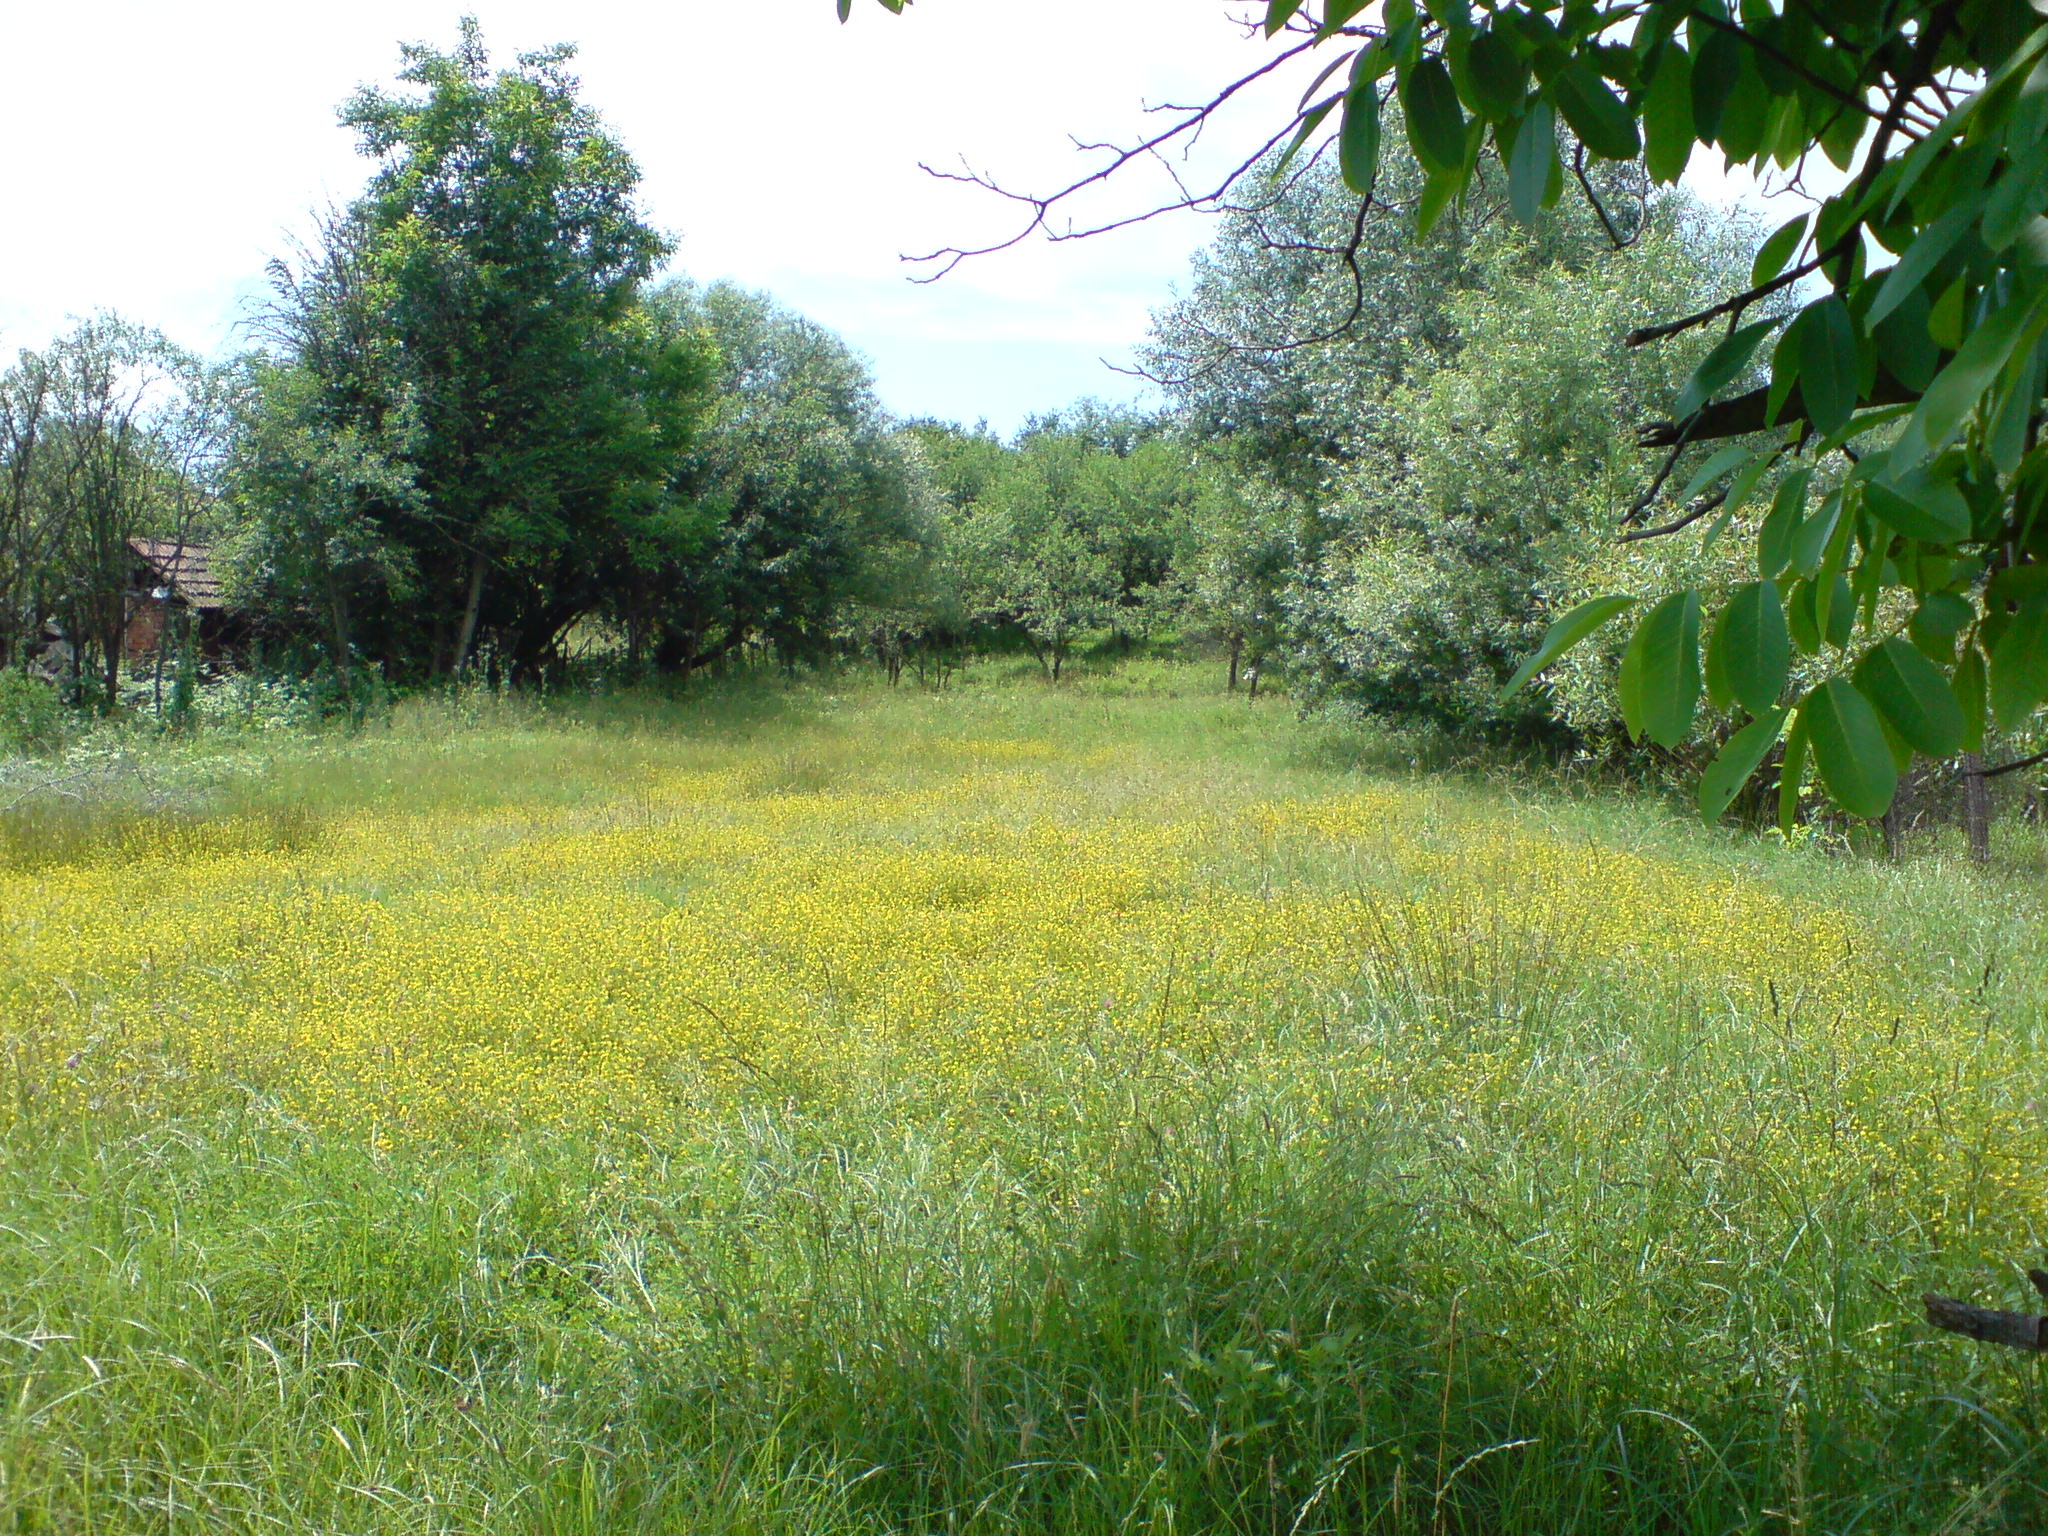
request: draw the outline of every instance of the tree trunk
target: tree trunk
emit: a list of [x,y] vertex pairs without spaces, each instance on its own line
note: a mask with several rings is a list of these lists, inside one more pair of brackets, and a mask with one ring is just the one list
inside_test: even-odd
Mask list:
[[1228,679],[1228,692],[1235,693],[1239,683],[1240,663],[1243,641],[1241,635],[1233,634],[1229,640],[1228,658],[1229,662]]
[[350,653],[350,627],[347,597],[331,569],[325,573],[328,592],[329,613],[334,664],[346,690],[351,683]]
[[1984,775],[1984,760],[1980,753],[1967,753],[1962,757],[1965,825],[1969,855],[1974,862],[1985,863],[1990,860],[1990,832],[1991,810],[1989,785]]
[[482,551],[477,551],[472,556],[465,607],[454,651],[451,672],[458,679],[462,675],[475,634],[479,616],[486,562]]
[[103,703],[103,713],[112,714],[117,706],[120,671],[124,648],[126,608],[125,601],[117,598],[106,628],[102,636],[105,692]]

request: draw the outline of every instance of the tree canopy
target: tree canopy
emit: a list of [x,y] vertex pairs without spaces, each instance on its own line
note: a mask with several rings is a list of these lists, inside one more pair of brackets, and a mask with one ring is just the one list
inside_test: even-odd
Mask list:
[[[1691,312],[1633,329],[1625,343],[1640,348],[1715,327],[1717,339],[1638,438],[1665,456],[1619,520],[1625,537],[1745,534],[1755,575],[1711,606],[1700,588],[1605,592],[1558,618],[1510,683],[1518,688],[1604,624],[1633,615],[1616,700],[1634,735],[1670,748],[1692,734],[1703,698],[1739,707],[1743,719],[1703,778],[1702,809],[1715,814],[1768,758],[1780,760],[1780,801],[1790,815],[1810,763],[1834,801],[1857,816],[1883,813],[1914,753],[1941,759],[2026,728],[2048,695],[2048,445],[2040,441],[2048,340],[2048,21],[2030,0],[1806,0],[1790,6],[1705,0],[1429,0],[1270,0],[1262,29],[1276,50],[1247,79],[1296,68],[1312,80],[1298,110],[1265,141],[1288,155],[1333,152],[1361,219],[1383,197],[1383,123],[1398,107],[1423,176],[1408,211],[1422,233],[1486,179],[1498,177],[1514,215],[1533,224],[1572,188],[1618,244],[1628,239],[1599,183],[1601,164],[1639,161],[1655,183],[1674,184],[1699,149],[1806,186],[1841,185],[1762,242],[1749,272]],[[1239,95],[1239,80],[1059,192],[1031,199],[1023,239],[1080,189],[1202,130]],[[1256,174],[1255,157],[1214,191],[1190,190],[1179,205],[1214,207]]]

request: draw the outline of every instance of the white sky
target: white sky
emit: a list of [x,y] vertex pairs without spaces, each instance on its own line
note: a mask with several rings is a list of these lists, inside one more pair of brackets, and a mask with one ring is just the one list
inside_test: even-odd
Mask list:
[[[451,45],[462,10],[476,12],[496,57],[563,40],[577,43],[584,92],[640,161],[650,219],[679,237],[678,270],[760,286],[843,334],[873,360],[884,400],[895,411],[1014,425],[1022,415],[1090,393],[1128,397],[1136,386],[1100,360],[1123,361],[1213,225],[1183,216],[1104,238],[983,257],[931,287],[908,284],[900,253],[987,240],[1015,215],[986,192],[932,181],[917,164],[968,161],[1016,187],[1057,186],[1083,165],[1066,136],[1125,140],[1146,127],[1143,103],[1202,96],[1261,57],[1220,0],[924,0],[899,19],[862,0],[842,28],[829,0],[473,1],[437,6],[382,0],[319,7],[262,0],[82,0],[39,6],[14,0],[0,17],[0,139],[11,146],[0,257],[0,346],[42,345],[74,315],[111,307],[207,354],[235,346],[234,322],[313,207],[349,200],[366,169],[334,110],[359,83],[390,80],[401,39]],[[1213,169],[1250,144],[1229,132],[1211,134],[1196,162]],[[1301,83],[1250,105],[1246,130],[1288,110]],[[1142,195],[1136,185],[1116,191],[1113,206],[1129,211]]]
[[19,0],[0,18],[0,139],[11,146],[0,262],[0,345],[42,345],[73,315],[108,306],[209,354],[233,344],[233,321],[312,208],[352,197],[365,171],[334,109],[360,83],[390,79],[401,39],[451,44],[462,9],[475,11],[496,57],[558,41],[577,42],[584,92],[640,161],[651,220],[680,237],[678,269],[763,287],[845,335],[874,361],[885,402],[898,411],[1010,424],[1087,392],[1121,397],[1135,387],[1098,360],[1123,359],[1210,225],[1182,218],[1108,239],[1029,248],[974,264],[934,287],[907,284],[899,253],[986,238],[1012,215],[984,192],[932,181],[916,163],[970,160],[1015,184],[1046,185],[1078,165],[1065,136],[1122,137],[1142,124],[1141,101],[1196,94],[1256,57],[1222,6],[1194,0],[927,0],[899,19],[864,0],[841,28],[829,0],[586,0],[578,6],[507,0],[433,6],[384,0],[316,7],[265,0],[81,0],[39,7]]

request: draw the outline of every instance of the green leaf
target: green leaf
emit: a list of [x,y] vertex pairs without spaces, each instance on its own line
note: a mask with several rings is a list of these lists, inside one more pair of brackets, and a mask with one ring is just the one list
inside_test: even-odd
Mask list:
[[1886,275],[1866,315],[1866,324],[1874,326],[1920,287],[1976,219],[1981,200],[1974,198],[1964,204],[1949,210],[1924,228]]
[[1843,299],[1831,293],[1809,305],[1799,318],[1798,374],[1807,420],[1822,433],[1832,433],[1847,424],[1857,402],[1857,350],[1853,323]]
[[1722,814],[1744,784],[1751,778],[1782,734],[1790,711],[1775,707],[1732,735],[1702,776],[1699,791],[1699,807],[1704,820],[1712,822]]
[[1899,534],[1933,544],[1953,544],[1968,537],[1971,526],[1970,508],[1955,486],[1933,482],[1922,473],[1909,473],[1890,483],[1876,478],[1865,484],[1865,508]]
[[1855,685],[1906,743],[1930,759],[1941,759],[1960,751],[1964,733],[1964,718],[1946,677],[1924,656],[1904,640],[1893,637],[1868,653],[1854,670]]
[[1423,59],[1407,70],[1400,84],[1400,94],[1410,142],[1427,171],[1455,170],[1463,165],[1465,149],[1465,121],[1449,71],[1441,59],[1433,56]]
[[1780,829],[1789,833],[1796,822],[1801,789],[1808,752],[1809,731],[1805,711],[1800,709],[1787,736],[1778,787]]
[[1633,731],[1667,747],[1675,747],[1689,734],[1701,689],[1700,656],[1700,598],[1696,592],[1688,591],[1669,595],[1654,606],[1637,627],[1624,651],[1618,684],[1623,709]]
[[1812,575],[1817,571],[1838,524],[1841,513],[1841,494],[1838,490],[1828,496],[1814,515],[1802,523],[1792,538],[1789,552],[1791,567],[1803,575]]
[[1326,38],[1345,25],[1369,4],[1369,0],[1326,0],[1322,25],[1319,31],[1319,38]]
[[1557,164],[1554,117],[1549,103],[1540,101],[1532,105],[1516,132],[1509,164],[1509,193],[1511,206],[1516,217],[1524,224],[1533,224],[1546,199],[1550,177]]
[[1521,111],[1528,88],[1529,69],[1516,49],[1505,37],[1492,30],[1478,32],[1471,40],[1466,59],[1466,70],[1472,96],[1471,106],[1490,121],[1497,123],[1513,118]]
[[1278,34],[1300,8],[1303,0],[1269,0],[1264,26],[1265,35],[1270,38]]
[[1975,409],[2017,348],[2036,339],[2048,314],[2048,289],[2016,296],[1963,338],[1957,353],[1926,390],[1894,453],[1894,459],[1911,462],[1945,446],[1956,434],[1966,416]]
[[1778,321],[1774,318],[1741,327],[1727,336],[1708,353],[1687,381],[1680,394],[1674,411],[1681,422],[1691,416],[1746,367],[1763,337],[1777,327]]
[[1957,636],[1975,615],[1974,606],[1969,600],[1953,592],[1938,591],[1926,594],[1921,600],[1909,625],[1909,634],[1912,640],[1931,661],[1944,665],[1954,662]]
[[1306,110],[1310,102],[1331,76],[1348,64],[1352,65],[1352,78],[1349,84],[1356,85],[1358,78],[1358,73],[1367,50],[1361,49],[1349,55],[1339,55],[1322,68],[1303,92],[1297,104],[1297,111]]
[[1802,468],[1787,476],[1776,488],[1771,507],[1759,531],[1757,543],[1758,573],[1763,579],[1775,578],[1785,570],[1790,562],[1793,539],[1803,515],[1806,491],[1813,471]]
[[2012,732],[2023,726],[2042,701],[2048,698],[2048,595],[2041,595],[2024,604],[1999,637],[1990,655],[1988,698],[1992,714],[2001,729]]
[[1923,289],[1915,289],[1905,300],[1871,328],[1877,355],[1895,379],[1917,395],[1932,382],[1940,363],[1940,355],[1929,332],[1931,302]]
[[1962,751],[1977,752],[1983,751],[1988,707],[1988,677],[1983,655],[1975,644],[1966,644],[1956,667],[1951,686],[1964,721]]
[[1604,158],[1619,160],[1633,159],[1642,149],[1634,116],[1584,59],[1574,60],[1551,81],[1551,96],[1569,126],[1590,151]]
[[1643,129],[1646,140],[1646,165],[1654,180],[1674,185],[1686,169],[1695,141],[1690,57],[1682,46],[1672,40],[1658,49],[1656,70],[1643,101]]
[[2037,343],[2026,352],[2014,354],[1996,387],[1996,404],[1984,442],[1985,452],[2000,474],[2015,473],[2027,452],[2031,429],[2043,402],[2044,382],[2048,382],[2048,344]]
[[1365,196],[1371,192],[1375,184],[1381,137],[1380,102],[1377,86],[1369,82],[1351,90],[1345,97],[1343,119],[1338,142],[1340,172],[1347,187],[1355,194]]
[[1752,285],[1759,286],[1774,280],[1782,273],[1805,233],[1809,216],[1802,213],[1785,223],[1762,244],[1753,262],[1751,276]]
[[1610,595],[1592,599],[1579,605],[1550,625],[1535,652],[1525,659],[1501,691],[1499,698],[1504,702],[1522,688],[1531,678],[1608,622],[1635,604],[1636,599],[1628,596]]
[[2036,156],[2031,164],[2024,160],[2009,164],[2005,174],[1991,191],[1984,205],[1982,231],[1986,244],[1995,252],[2002,251],[2012,243],[2031,220],[2041,214],[2044,204],[2048,204],[2048,156]]
[[1809,655],[1818,654],[1821,642],[1814,611],[1812,579],[1802,579],[1794,583],[1786,606],[1789,632],[1800,652]]
[[1709,664],[1725,678],[1731,696],[1753,715],[1761,715],[1774,707],[1788,677],[1792,643],[1781,598],[1775,583],[1761,580],[1744,585],[1733,594],[1718,617],[1710,639]]
[[1746,65],[1740,72],[1721,112],[1716,137],[1728,160],[1735,162],[1747,161],[1755,157],[1764,146],[1778,100],[1755,67]]
[[1698,469],[1675,500],[1681,505],[1688,503],[1709,485],[1731,471],[1750,462],[1760,451],[1743,444],[1731,444],[1718,450]]
[[1426,177],[1416,211],[1416,228],[1418,235],[1427,235],[1445,210],[1463,189],[1466,179],[1465,169],[1461,166],[1432,172]]
[[1308,141],[1340,103],[1341,98],[1333,95],[1305,112],[1301,117],[1299,128],[1273,167],[1268,180],[1276,184],[1284,179],[1289,168]]
[[1802,336],[1805,326],[1804,315],[1793,319],[1780,336],[1773,352],[1771,375],[1765,413],[1766,422],[1775,424],[1798,379]]
[[1851,638],[1854,614],[1854,599],[1847,577],[1838,570],[1832,574],[1800,580],[1794,586],[1786,607],[1789,632],[1800,650],[1806,654],[1817,654],[1824,643],[1843,648]]
[[1823,783],[1833,800],[1849,814],[1869,818],[1881,816],[1889,807],[1897,786],[1897,774],[1876,709],[1847,679],[1836,678],[1821,684],[1807,696],[1800,714],[1808,730],[1816,766]]

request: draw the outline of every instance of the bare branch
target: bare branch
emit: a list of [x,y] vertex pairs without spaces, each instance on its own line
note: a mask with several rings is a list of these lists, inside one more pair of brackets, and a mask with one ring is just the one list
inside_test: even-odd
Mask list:
[[1703,310],[1663,324],[1635,329],[1629,332],[1624,339],[1626,347],[1635,348],[1705,324],[1723,315],[1738,315],[1749,306],[1817,271],[1848,246],[1849,241],[1845,238],[1796,267],[1790,269],[1768,282],[1747,289]]
[[1929,1293],[1922,1298],[1928,1320],[1935,1327],[1984,1342],[1994,1343],[2031,1352],[2048,1351],[2048,1317],[1980,1308],[1951,1298]]
[[1670,535],[1692,525],[1718,508],[1726,501],[1728,492],[1725,488],[1697,500],[1688,511],[1675,520],[1651,528],[1632,528],[1620,535],[1617,541],[1623,543],[1636,542]]
[[2048,762],[2048,750],[1988,769],[1965,770],[1962,777],[1972,779],[1988,779],[2019,771]]
[[1156,157],[1164,147],[1185,136],[1194,135],[1232,98],[1320,44],[1320,38],[1311,35],[1225,87],[1203,106],[1184,112],[1180,122],[1133,145],[1113,149],[1110,162],[1048,195],[1029,195],[1010,192],[971,170],[963,174],[923,168],[939,179],[968,182],[1031,208],[1031,218],[1010,237],[979,247],[945,247],[903,259],[915,265],[937,265],[937,270],[915,279],[922,282],[937,281],[967,259],[1011,249],[1038,232],[1054,240],[1083,238],[1130,226],[1166,212],[1204,206],[1222,196],[1254,163],[1299,124],[1305,114],[1299,113],[1236,171],[1209,197],[1161,207],[1086,230],[1052,231],[1047,224],[1054,209],[1086,189],[1104,183],[1137,159]]

